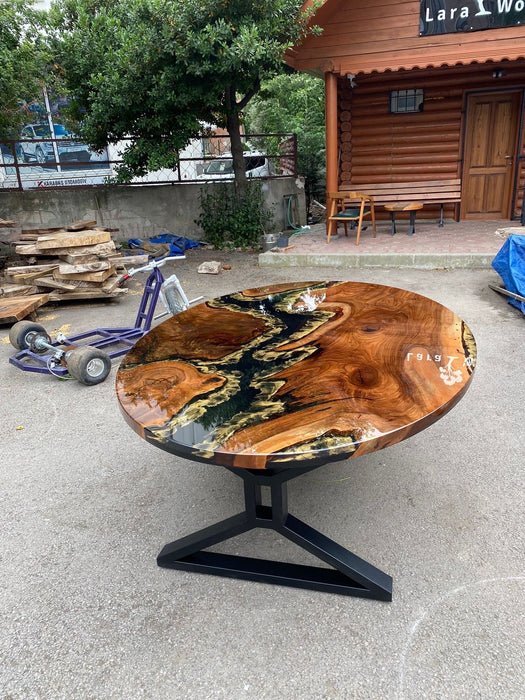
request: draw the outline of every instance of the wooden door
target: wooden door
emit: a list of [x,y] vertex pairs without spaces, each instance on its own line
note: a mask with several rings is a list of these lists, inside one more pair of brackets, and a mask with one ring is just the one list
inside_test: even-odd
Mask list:
[[469,96],[467,110],[461,208],[461,218],[467,220],[505,219],[510,217],[511,196],[517,157],[517,144],[521,98],[521,92],[500,92]]

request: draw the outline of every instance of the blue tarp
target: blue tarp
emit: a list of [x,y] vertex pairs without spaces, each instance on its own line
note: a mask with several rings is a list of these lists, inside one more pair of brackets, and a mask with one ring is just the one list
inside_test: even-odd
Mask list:
[[[508,291],[525,297],[525,235],[511,234],[497,254],[492,262],[492,266],[498,273],[502,279],[504,287]],[[508,296],[508,303],[519,309],[525,314],[525,303]]]
[[170,253],[173,254],[182,253],[188,249],[201,247],[203,243],[171,234],[162,234],[154,238],[150,238],[150,242],[154,243],[169,244],[170,246]]
[[[185,250],[192,248],[197,248],[202,246],[202,243],[189,239],[171,234],[162,234],[152,238],[147,242],[159,244],[169,244],[169,255],[179,255],[183,254]],[[139,239],[129,239],[128,244],[132,247],[142,247],[144,242]]]

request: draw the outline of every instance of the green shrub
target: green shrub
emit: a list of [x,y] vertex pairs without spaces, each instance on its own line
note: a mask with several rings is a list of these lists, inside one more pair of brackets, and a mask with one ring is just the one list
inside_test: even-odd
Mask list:
[[260,239],[263,233],[268,231],[273,220],[273,213],[265,209],[260,182],[253,180],[249,180],[243,193],[239,193],[232,183],[214,183],[201,190],[200,195],[201,213],[196,222],[204,231],[206,241],[218,249],[229,247],[247,249],[259,247]]

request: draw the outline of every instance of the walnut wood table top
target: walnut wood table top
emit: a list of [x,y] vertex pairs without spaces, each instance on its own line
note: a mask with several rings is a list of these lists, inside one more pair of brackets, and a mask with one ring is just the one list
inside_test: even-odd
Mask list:
[[164,450],[199,461],[247,469],[266,469],[304,467],[363,455],[399,442],[429,426],[450,410],[467,390],[476,364],[476,343],[468,327],[456,314],[438,303],[409,291],[367,283],[322,281],[277,285],[247,290],[211,300],[172,317],[145,334],[126,355],[118,371],[116,383],[118,399],[126,420],[140,436]]
[[422,202],[412,201],[410,202],[395,202],[384,204],[384,208],[388,211],[413,211],[422,209],[424,205]]

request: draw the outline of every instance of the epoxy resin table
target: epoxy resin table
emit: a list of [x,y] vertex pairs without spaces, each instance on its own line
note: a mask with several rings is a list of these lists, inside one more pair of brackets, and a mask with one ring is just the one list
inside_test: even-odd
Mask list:
[[[474,370],[476,358],[475,340],[466,324],[448,308],[415,293],[385,286],[350,282],[312,282],[287,284],[248,290],[215,299],[170,318],[140,339],[124,359],[117,374],[117,394],[125,418],[141,437],[161,449],[197,461],[223,466],[244,479],[245,511],[165,546],[156,560],[161,566],[387,600],[391,600],[392,578],[287,512],[287,481],[325,463],[358,457],[395,444],[424,429],[449,411],[466,391]],[[256,527],[272,528],[332,567],[314,567],[204,551],[208,547]],[[262,504],[262,486],[270,489],[271,505]]]

